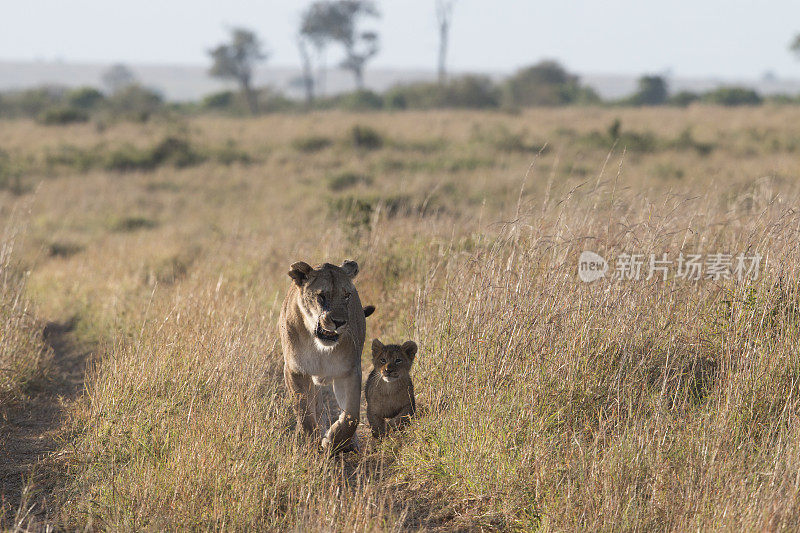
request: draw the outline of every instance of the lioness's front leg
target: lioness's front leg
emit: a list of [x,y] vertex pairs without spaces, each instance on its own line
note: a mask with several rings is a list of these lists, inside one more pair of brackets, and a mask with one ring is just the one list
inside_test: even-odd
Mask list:
[[360,413],[361,378],[360,373],[355,373],[349,376],[333,379],[333,389],[338,405],[342,411],[337,419],[328,430],[322,442],[323,448],[334,451],[350,444],[359,423]]
[[300,373],[292,372],[285,363],[284,368],[284,377],[286,386],[290,393],[298,422],[303,428],[306,433],[314,433],[317,429],[316,405],[317,407],[316,390],[317,388],[309,375]]

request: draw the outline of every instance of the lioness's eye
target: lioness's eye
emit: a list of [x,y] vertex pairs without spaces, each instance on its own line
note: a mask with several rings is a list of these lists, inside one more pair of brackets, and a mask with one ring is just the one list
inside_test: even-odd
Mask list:
[[349,301],[351,296],[349,293],[345,295],[345,300],[348,301]]
[[320,305],[325,305],[325,297],[323,294],[319,294],[317,297],[317,299]]
[[381,358],[380,361],[381,364],[385,364],[386,362],[385,358]]
[[395,360],[395,364],[400,364],[404,361],[402,359],[398,358]]

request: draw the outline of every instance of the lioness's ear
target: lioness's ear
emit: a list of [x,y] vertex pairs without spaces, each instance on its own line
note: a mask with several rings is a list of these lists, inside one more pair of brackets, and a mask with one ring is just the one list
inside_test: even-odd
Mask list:
[[296,285],[301,286],[307,281],[308,275],[313,269],[310,265],[304,262],[300,261],[301,262],[296,262],[291,265],[288,274],[294,281]]
[[414,357],[416,354],[418,349],[417,344],[413,341],[407,341],[402,345],[402,349],[409,359],[413,361]]
[[378,338],[372,340],[372,350],[373,356],[379,354],[383,351],[384,347],[384,346],[380,341]]
[[346,260],[342,263],[341,267],[347,275],[351,278],[355,278],[359,271],[358,264],[354,261],[350,260]]

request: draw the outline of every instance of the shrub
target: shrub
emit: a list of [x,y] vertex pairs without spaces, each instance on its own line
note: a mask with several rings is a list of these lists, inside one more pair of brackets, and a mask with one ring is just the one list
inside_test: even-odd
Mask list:
[[143,229],[149,229],[157,227],[158,223],[155,221],[146,217],[140,216],[128,216],[113,221],[111,225],[111,230],[118,232],[131,232]]
[[787,94],[775,94],[764,97],[764,101],[774,104],[781,105],[793,105],[800,104],[800,95],[794,96]]
[[669,98],[668,103],[681,107],[685,107],[699,100],[701,96],[694,92],[688,91],[681,91]]
[[84,110],[72,107],[56,107],[44,111],[39,117],[39,122],[48,125],[62,125],[85,122],[89,119],[88,115]]
[[328,181],[328,188],[333,191],[341,191],[350,188],[359,184],[363,184],[367,185],[371,184],[373,180],[371,176],[350,171],[346,171],[331,177]]
[[44,155],[44,163],[49,173],[57,168],[61,168],[65,167],[76,172],[84,172],[96,165],[100,157],[101,148],[89,149],[85,149],[71,145],[61,145],[53,149],[48,149]]
[[29,117],[34,117],[41,114],[48,108],[60,104],[63,93],[62,89],[50,87],[39,88],[23,91],[17,94],[15,99],[19,114]]
[[319,151],[330,146],[333,142],[330,138],[322,136],[311,135],[311,136],[294,139],[291,144],[293,148],[300,152],[311,153]]
[[70,91],[66,96],[67,104],[72,107],[84,110],[90,110],[95,108],[101,104],[105,99],[102,93],[97,89],[90,87],[81,87]]
[[192,146],[189,141],[180,137],[168,136],[154,146],[148,149],[139,149],[129,144],[111,152],[107,157],[104,167],[109,170],[125,171],[140,170],[150,170],[164,164],[170,164],[178,168],[188,167],[202,163],[207,158]]
[[384,106],[384,100],[380,95],[372,91],[366,90],[359,90],[342,95],[336,98],[336,105],[343,109],[353,111],[365,111],[382,109]]
[[236,96],[234,92],[229,90],[206,95],[201,102],[201,107],[204,109],[227,109],[233,106]]
[[384,94],[384,104],[387,109],[395,109],[399,110],[406,109],[409,107],[407,95],[406,95],[403,87],[396,87],[391,89]]
[[281,94],[268,89],[262,89],[258,94],[258,111],[267,113],[278,112],[287,112],[296,110],[299,106],[298,102],[290,99]]
[[167,163],[179,168],[195,165],[201,163],[205,158],[192,145],[187,139],[173,136],[168,136],[151,149],[151,156],[156,166]]
[[50,257],[67,258],[72,256],[80,252],[85,248],[81,245],[73,242],[65,241],[55,241],[50,244],[48,248],[48,254]]
[[703,101],[714,104],[726,106],[755,105],[760,105],[763,101],[760,95],[754,90],[744,87],[721,87],[707,93],[703,97]]
[[590,103],[599,101],[599,97],[593,90],[581,86],[578,77],[569,73],[557,62],[548,60],[520,70],[508,79],[503,86],[503,102],[506,107],[525,106],[555,106],[573,103]]
[[121,171],[123,172],[137,170],[151,170],[155,165],[148,151],[139,149],[131,145],[125,145],[108,153],[103,166],[108,170]]
[[371,150],[380,149],[384,144],[384,140],[381,134],[372,128],[367,126],[359,125],[354,125],[349,132],[349,140],[354,147],[361,149]]
[[467,75],[449,81],[444,87],[442,102],[445,107],[468,108],[492,108],[499,106],[499,92],[491,79],[485,76]]
[[499,93],[497,88],[488,77],[482,76],[468,75],[453,79],[444,84],[428,83],[420,83],[398,86],[391,89],[387,92],[384,98],[387,107],[391,109],[422,108],[475,108],[480,109],[497,107],[499,103]]
[[233,139],[228,139],[222,147],[214,151],[214,156],[215,160],[224,165],[231,165],[235,163],[246,164],[252,163],[253,159],[250,154],[243,150],[241,150]]

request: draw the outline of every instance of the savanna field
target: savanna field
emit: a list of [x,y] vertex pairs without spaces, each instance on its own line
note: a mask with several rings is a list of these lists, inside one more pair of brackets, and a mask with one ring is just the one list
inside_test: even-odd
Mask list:
[[[771,105],[755,108],[590,108],[534,109],[515,114],[463,111],[278,114],[249,119],[207,116],[49,126],[25,120],[0,122],[0,209],[2,220],[0,295],[0,441],[10,447],[14,413],[23,412],[41,390],[59,385],[63,356],[79,357],[87,366],[84,392],[59,401],[60,425],[49,430],[53,442],[27,479],[4,479],[4,527],[9,529],[170,530],[293,530],[297,531],[494,530],[555,531],[796,530],[800,522],[800,108]],[[407,429],[376,442],[363,416],[358,431],[361,450],[329,458],[299,438],[284,385],[277,321],[293,261],[341,263],[346,258],[361,265],[356,283],[362,302],[378,308],[368,320],[363,376],[370,371],[370,339],[420,344],[413,370],[418,416]],[[763,256],[757,277],[614,279],[614,258],[622,254]],[[612,263],[606,278],[587,284],[578,279],[578,256],[589,249]],[[62,337],[41,335],[47,324]]]

